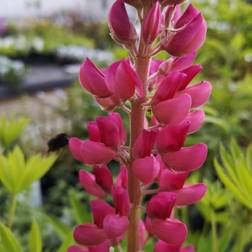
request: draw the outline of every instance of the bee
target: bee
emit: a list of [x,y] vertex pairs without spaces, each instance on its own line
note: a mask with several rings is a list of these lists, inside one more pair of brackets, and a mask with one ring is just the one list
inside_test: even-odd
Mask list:
[[61,133],[52,138],[47,142],[48,149],[48,153],[57,151],[64,147],[68,145],[69,140],[69,136],[65,133]]

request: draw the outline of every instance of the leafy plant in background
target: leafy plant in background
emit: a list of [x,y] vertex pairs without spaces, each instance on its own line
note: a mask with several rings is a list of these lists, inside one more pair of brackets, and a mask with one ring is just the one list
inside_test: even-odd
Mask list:
[[22,56],[23,57],[27,56],[32,53],[43,54],[54,53],[56,49],[60,46],[67,45],[77,45],[84,46],[88,48],[93,48],[93,41],[83,36],[75,34],[70,30],[62,26],[54,25],[50,20],[42,22],[34,22],[25,29],[19,29],[12,35],[0,38],[0,54],[13,58]]
[[[234,139],[230,142],[228,150],[221,146],[220,151],[220,161],[216,158],[214,162],[218,177],[223,183],[225,187],[222,186],[219,181],[204,181],[208,186],[208,192],[197,207],[204,218],[204,225],[202,230],[198,231],[194,231],[189,234],[189,240],[194,243],[198,252],[224,252],[251,251],[252,246],[251,242],[252,238],[252,227],[251,208],[250,204],[251,200],[251,161],[252,153],[250,145],[245,152],[240,148]],[[199,180],[196,176],[193,176],[189,179],[194,182]],[[188,214],[184,214],[186,217]]]
[[[237,216],[237,212],[240,211],[239,216],[243,217],[240,222],[234,224],[233,229],[237,235],[236,239],[237,244],[234,251],[240,251],[249,241],[251,244],[252,236],[252,220],[251,215],[252,211],[252,148],[250,145],[247,149],[245,153],[242,150],[238,145],[235,140],[232,140],[229,145],[229,151],[222,146],[220,149],[220,157],[221,163],[216,158],[214,162],[215,164],[216,171],[220,179],[228,190],[232,193],[233,197],[244,207],[236,210],[235,216]],[[243,226],[242,230],[238,227]],[[247,209],[247,213],[243,208]]]
[[[2,117],[0,126],[1,138],[4,147],[6,148],[5,153],[0,153],[0,181],[10,195],[10,199],[8,211],[8,216],[3,215],[1,221],[7,224],[0,223],[0,251],[18,252],[22,252],[23,250],[18,240],[10,229],[12,226],[15,216],[18,195],[26,191],[30,187],[32,183],[38,180],[46,173],[56,160],[57,156],[55,155],[50,155],[46,157],[42,157],[41,155],[36,155],[30,156],[26,161],[22,150],[16,145],[13,150],[10,149],[10,145],[19,138],[24,128],[27,124],[28,120],[23,118],[15,121],[14,118],[9,119]],[[34,251],[38,252],[42,251],[42,245],[38,226],[35,219],[33,222],[30,234],[30,252]]]
[[217,80],[230,79],[234,81],[243,79],[247,73],[251,73],[252,55],[252,50],[251,46],[252,42],[252,24],[251,20],[252,10],[252,6],[249,1],[241,0],[234,0],[210,1],[206,0],[200,1],[194,1],[200,9],[201,7],[209,23],[208,38],[199,55],[199,61],[209,70],[203,74],[206,75],[211,79],[216,78]]
[[252,146],[249,146],[245,155],[233,139],[230,144],[230,152],[226,151],[223,146],[220,149],[220,155],[222,166],[216,158],[215,161],[215,167],[218,175],[221,180],[227,188],[231,191],[235,198],[239,201],[246,207],[252,210]]
[[0,143],[3,148],[3,149],[7,149],[19,138],[23,131],[26,126],[28,125],[29,121],[27,118],[23,118],[17,119],[13,116],[10,118],[5,117],[7,116],[2,116],[0,119]]
[[[151,241],[153,251],[194,251],[193,247],[182,248],[187,235],[187,227],[176,218],[176,208],[193,204],[199,201],[204,195],[207,187],[202,183],[192,184],[184,184],[189,173],[200,168],[203,164],[207,155],[207,147],[203,144],[196,144],[192,146],[183,147],[187,136],[199,130],[204,119],[204,112],[197,108],[207,102],[211,92],[211,83],[203,81],[195,85],[188,87],[189,83],[201,70],[201,66],[192,64],[196,53],[204,41],[206,33],[206,23],[201,13],[190,4],[182,14],[177,1],[145,1],[145,5],[140,1],[125,1],[136,8],[141,26],[141,31],[139,35],[129,19],[124,0],[117,0],[113,4],[109,13],[109,26],[113,39],[128,50],[130,57],[116,62],[105,69],[99,69],[90,59],[86,59],[80,68],[80,80],[82,87],[92,94],[101,107],[110,114],[103,116],[98,116],[95,121],[89,122],[87,126],[89,139],[85,141],[73,136],[69,140],[69,148],[75,159],[87,165],[92,166],[91,172],[83,169],[78,172],[81,186],[96,199],[91,201],[91,210],[93,218],[93,224],[79,224],[74,231],[74,238],[77,244],[70,247],[69,252],[84,251],[110,251],[111,246],[123,252],[125,244],[129,252],[143,251],[147,241]],[[110,112],[116,108],[121,109],[128,114],[130,123],[130,144],[126,146],[127,136],[121,115],[116,112]],[[114,180],[108,164],[113,160],[118,161],[120,168]],[[152,58],[161,51],[167,51],[171,56],[169,60],[161,61]],[[154,244],[150,236],[156,237],[158,241]],[[122,242],[127,231],[127,242]],[[113,206],[109,203],[112,198]],[[146,195],[152,197],[147,200]],[[146,209],[142,208],[146,204]]]

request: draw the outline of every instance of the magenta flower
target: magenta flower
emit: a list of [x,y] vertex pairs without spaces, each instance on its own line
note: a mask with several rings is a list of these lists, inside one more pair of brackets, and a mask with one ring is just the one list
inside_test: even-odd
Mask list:
[[132,168],[137,178],[144,184],[151,184],[157,177],[159,175],[160,167],[159,161],[153,156],[149,156],[149,157],[142,158],[134,160],[133,165],[132,163]]
[[107,97],[111,95],[112,94],[110,90],[108,88],[105,82],[105,76],[103,72],[99,69],[97,67],[91,60],[87,59],[86,59],[82,65],[80,69],[80,73],[79,77],[81,85],[88,91],[92,93],[94,95],[98,97]]
[[205,40],[207,29],[207,25],[201,13],[191,5],[190,5],[183,14],[177,21],[171,29],[175,29],[168,32],[162,39],[162,44],[163,48],[171,54],[175,56],[179,56],[190,53],[200,48]]
[[[94,165],[99,164],[103,164],[107,163],[113,159],[117,153],[105,145],[104,143],[87,140],[84,141],[74,137],[69,140],[69,147],[70,151],[76,160],[80,161],[86,164]],[[99,155],[96,154],[99,153]]]
[[179,150],[180,151],[172,152],[168,152],[162,155],[163,160],[167,166],[172,168],[177,171],[193,171],[198,169],[202,166],[206,159],[207,155],[207,148],[205,144],[196,144],[190,147],[184,147]]
[[[88,123],[88,131],[90,140],[86,140],[84,141],[77,138],[71,138],[69,142],[69,148],[74,157],[78,160],[84,163],[92,165],[105,164],[112,160],[116,155],[116,151],[125,143],[126,139],[126,135],[120,115],[117,113],[110,113],[107,117],[103,116],[98,117],[96,121]],[[99,153],[99,155],[96,154]]]
[[[100,69],[87,58],[80,68],[80,81],[83,88],[93,95],[98,104],[108,113],[87,124],[88,139],[84,140],[74,137],[69,139],[69,149],[75,159],[93,168],[90,172],[82,168],[79,172],[79,178],[82,188],[96,199],[91,201],[93,220],[91,224],[78,224],[74,231],[74,238],[76,245],[70,246],[68,252],[109,252],[111,248],[116,246],[119,251],[123,251],[121,244],[126,237],[127,252],[139,252],[144,250],[145,243],[153,237],[158,240],[153,247],[153,252],[194,252],[193,246],[183,247],[187,234],[187,226],[175,217],[177,209],[196,203],[201,200],[208,188],[202,183],[187,184],[186,181],[190,173],[201,168],[207,157],[207,145],[200,143],[185,147],[187,136],[196,132],[202,127],[205,115],[201,108],[209,99],[212,89],[211,84],[207,81],[191,84],[193,80],[202,69],[200,65],[194,64],[196,50],[200,48],[205,38],[207,26],[201,13],[190,4],[183,14],[179,6],[184,0],[149,0],[144,2],[140,0],[115,0],[109,13],[109,26],[113,39],[127,50],[130,57],[115,62],[106,68]],[[138,35],[128,15],[125,3],[129,4],[137,9],[141,28]],[[167,60],[156,60],[155,55],[164,49],[172,56]],[[124,111],[127,116],[129,128],[125,128],[119,112],[111,112],[116,109]],[[110,169],[110,161],[118,163],[119,169],[113,168],[113,175]]]
[[106,194],[111,192],[113,184],[113,179],[111,171],[105,166],[101,166],[103,167],[94,167],[92,174],[84,170],[80,170],[79,173],[79,178],[81,186],[89,193],[95,196],[102,198],[106,196]]
[[159,2],[156,2],[149,11],[149,12],[145,18],[144,20],[143,29],[143,36],[145,43],[150,44],[155,40],[157,36],[160,31],[161,23],[161,6]]
[[97,100],[103,107],[112,109],[116,106],[119,105],[131,97],[135,94],[135,90],[138,95],[141,96],[143,91],[141,86],[141,81],[128,60],[124,60],[118,61],[114,63],[106,69],[100,69],[96,66],[87,58],[81,66],[80,75],[80,82],[83,88],[90,92],[95,96]]
[[114,39],[120,43],[125,44],[129,44],[134,43],[134,42],[137,38],[137,34],[135,29],[132,23],[130,21],[123,0],[116,0],[112,7],[110,11],[108,21],[109,19],[109,27],[112,35]]
[[107,241],[108,241],[112,244],[116,243],[123,238],[123,236],[127,229],[129,222],[127,217],[120,215],[116,214],[117,210],[104,201],[100,200],[95,200],[91,202],[91,207],[93,215],[94,224],[83,224],[79,225],[75,228],[74,235],[74,239],[81,245],[88,247],[97,246],[102,244]]

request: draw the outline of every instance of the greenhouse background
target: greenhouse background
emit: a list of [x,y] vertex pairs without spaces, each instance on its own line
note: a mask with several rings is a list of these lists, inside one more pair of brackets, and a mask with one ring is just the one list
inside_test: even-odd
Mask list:
[[[87,137],[87,123],[101,113],[98,105],[92,97],[79,86],[79,68],[84,59],[91,58],[99,67],[104,67],[128,55],[111,37],[107,21],[108,12],[113,0],[57,0],[0,0],[0,163],[0,252],[18,252],[22,251],[39,252],[66,252],[68,246],[74,243],[72,232],[75,225],[92,220],[88,201],[91,197],[83,191],[78,181],[78,171],[84,166],[73,159],[67,148],[62,148],[57,153],[48,154],[48,141],[60,133],[83,138]],[[191,145],[202,141],[208,145],[208,157],[204,167],[190,176],[188,180],[192,183],[202,181],[208,185],[208,192],[198,204],[178,210],[178,215],[188,227],[188,244],[194,244],[197,252],[252,252],[252,246],[252,16],[252,0],[190,0],[193,4],[203,12],[208,24],[208,30],[206,42],[197,55],[194,63],[203,65],[203,70],[193,83],[203,79],[211,81],[213,88],[212,96],[204,108],[206,116],[204,125],[198,133],[189,137],[186,143]],[[4,234],[6,225],[12,230],[16,245],[9,251],[5,250],[1,238]],[[29,247],[32,239],[39,239],[37,251]],[[129,7],[130,16],[134,23],[138,25],[133,8]],[[167,59],[167,53],[160,52],[157,59]],[[145,251],[151,251],[152,243],[147,243]],[[111,170],[115,172],[117,165],[111,162]],[[4,170],[7,163],[10,170]],[[33,166],[29,165],[32,159]],[[19,250],[18,245],[24,249]]]

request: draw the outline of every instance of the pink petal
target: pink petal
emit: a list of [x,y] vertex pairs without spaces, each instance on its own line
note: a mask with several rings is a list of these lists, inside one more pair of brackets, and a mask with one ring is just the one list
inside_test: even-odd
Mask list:
[[154,251],[155,252],[180,252],[180,246],[172,244],[167,243],[161,240],[160,240],[155,244]]
[[136,140],[133,147],[133,156],[135,159],[142,158],[147,157],[145,156],[150,156],[154,144],[156,140],[157,132],[158,131],[150,130],[143,130],[139,135]]
[[83,141],[77,138],[73,137],[71,138],[70,139],[68,145],[70,151],[74,158],[79,161],[83,161],[82,160],[81,148]]
[[126,137],[127,138],[125,129],[123,125],[123,121],[121,115],[118,113],[114,112],[110,112],[109,115],[116,123],[119,130],[120,145],[124,145],[126,141]]
[[92,172],[95,176],[96,183],[105,191],[108,193],[110,193],[113,185],[113,177],[111,172],[108,167],[104,165],[104,166],[101,167],[95,166]]
[[159,182],[159,186],[161,191],[173,191],[178,190],[182,188],[188,175],[188,172],[176,172],[172,170],[168,169],[163,169],[160,176]]
[[103,243],[96,246],[92,247],[89,248],[89,252],[108,252],[110,251],[111,243],[108,241],[107,241],[103,242]]
[[89,123],[88,121],[87,127],[88,135],[90,140],[97,142],[100,142],[101,137],[100,135],[100,131],[98,127],[96,122],[92,121],[90,121]]
[[92,201],[91,202],[91,208],[93,216],[94,223],[100,228],[103,228],[103,224],[104,218],[108,215],[115,214],[115,209],[111,206],[105,201],[101,200],[94,200]]
[[185,120],[185,121],[189,121],[190,122],[190,126],[188,132],[190,134],[191,134],[198,131],[201,127],[205,118],[205,114],[203,110],[196,110],[196,111],[189,113],[189,114]]
[[[181,10],[180,6],[176,3],[175,9],[174,11],[174,7],[170,2],[174,2],[169,0],[168,1],[168,2],[166,1],[169,5],[168,5],[166,10],[163,16],[164,16],[163,21],[163,25],[166,27],[168,27],[171,22],[173,24],[176,23],[181,16]],[[175,1],[177,2],[181,2],[181,0]]]
[[151,218],[166,219],[170,217],[172,210],[175,205],[176,199],[176,193],[170,192],[161,192],[156,195],[152,197],[147,206],[147,215]]
[[132,68],[128,60],[122,60],[114,63],[109,67],[105,78],[107,84],[109,88],[113,94],[113,99],[114,99],[119,103],[126,100],[134,95],[135,90],[135,86],[137,78],[136,74]]
[[107,146],[116,149],[120,144],[120,135],[118,126],[116,122],[111,117],[107,116],[98,116],[96,120],[100,132],[101,142],[103,143]]
[[128,216],[130,211],[130,202],[128,193],[127,189],[123,188],[124,187],[115,186],[113,189],[112,193],[113,197],[113,201],[116,209],[116,212],[120,214],[122,216]]
[[199,10],[198,10],[191,4],[190,3],[184,12],[183,15],[181,15],[179,19],[176,23],[176,28],[182,27],[183,26],[189,23],[200,13]]
[[153,219],[151,223],[151,230],[152,234],[158,237],[159,239],[164,241],[172,245],[183,245],[181,244],[185,241],[187,234],[187,229],[185,224],[175,219],[159,220],[161,219]]
[[203,70],[201,69],[203,69],[201,65],[200,65],[194,64],[196,65],[193,65],[189,67],[188,68],[183,70],[183,73],[187,75],[187,76],[183,84],[183,85],[180,86],[179,90],[183,90],[189,83],[190,85],[190,83],[197,74]]
[[180,56],[195,51],[201,47],[204,41],[206,36],[207,26],[205,21],[203,17],[199,11],[195,9],[190,5],[183,16],[177,22],[175,27],[179,29],[180,27],[180,31],[170,34],[170,37],[168,41],[163,42],[164,47],[171,55]]
[[146,44],[151,44],[156,38],[160,30],[161,22],[161,12],[162,12],[160,3],[157,1],[151,8],[145,18],[143,24],[143,37]]
[[104,197],[106,196],[106,192],[97,184],[95,180],[95,176],[92,174],[82,169],[82,170],[79,171],[79,178],[81,186],[89,193],[95,196],[100,197]]
[[127,189],[128,185],[128,171],[126,166],[122,165],[121,165],[119,174],[116,179],[115,186],[117,187],[121,187],[125,189]]
[[112,6],[109,13],[109,26],[112,34],[114,38],[120,42],[125,43],[129,43],[132,41],[136,40],[137,36],[136,32],[134,28],[129,19],[123,0],[116,0]]
[[106,234],[109,239],[114,239],[124,234],[128,228],[129,222],[128,218],[126,216],[112,215],[107,215],[104,220],[103,223],[104,230]]
[[204,144],[195,144],[194,146],[181,148],[179,151],[175,152],[171,152],[167,153],[162,156],[163,160],[167,166],[177,171],[191,171],[199,169],[204,163],[207,157],[207,146]]
[[111,95],[111,93],[107,87],[105,80],[104,75],[101,70],[97,68],[95,64],[93,64],[93,62],[87,58],[82,65],[80,69],[80,74],[79,76],[81,84],[84,88],[96,96],[101,97],[106,97],[110,95]]
[[183,85],[184,82],[186,78],[186,75],[180,72],[172,72],[163,79],[156,92],[154,96],[151,101],[153,105],[154,105],[162,101],[173,98],[174,95],[181,85]]
[[188,95],[184,94],[172,99],[167,100],[159,103],[159,104],[153,106],[153,111],[155,116],[160,122],[168,125],[172,125],[177,124],[184,120],[189,112],[191,105],[191,97]]
[[212,87],[210,83],[206,81],[204,81],[200,83],[186,89],[181,92],[181,93],[190,95],[192,99],[192,108],[194,108],[202,105],[206,103],[211,95]]
[[165,128],[161,129],[157,136],[156,145],[159,153],[165,153],[171,151],[178,151],[183,145],[185,141],[189,127],[190,127],[190,123],[189,121],[185,121],[180,124],[175,126],[166,126]]
[[150,72],[149,74],[151,75],[158,71],[158,70],[160,66],[164,61],[163,60],[159,60],[152,58],[151,61],[150,68],[149,72]]
[[81,248],[77,246],[72,246],[68,248],[67,252],[89,252],[89,250],[85,248]]
[[151,157],[146,157],[141,159],[137,159],[133,161],[132,168],[134,173],[139,180],[145,184],[149,184],[152,183],[159,173],[160,169],[160,166],[158,160],[153,156],[149,156]]
[[87,246],[93,246],[98,245],[104,242],[107,238],[106,234],[103,229],[99,229],[96,225],[90,224],[82,224],[84,225],[79,225],[75,228],[74,233],[74,235],[73,235],[76,242],[82,245]]
[[198,183],[198,184],[191,185],[187,185],[185,186],[177,192],[177,196],[176,203],[177,206],[184,206],[194,204],[201,200],[202,198],[205,194],[207,190],[207,186],[206,185],[202,183]]
[[69,147],[71,152],[75,159],[76,159],[83,162],[83,163],[93,165],[98,164],[102,164],[107,163],[112,160],[115,155],[115,152],[111,149],[105,146],[103,143],[91,141],[89,140],[83,141],[77,138],[71,138],[69,141]]
[[191,67],[192,63],[196,56],[196,53],[194,52],[191,53],[181,57],[172,57],[160,64],[159,69],[162,73],[166,74],[173,71],[181,71],[187,68]]

